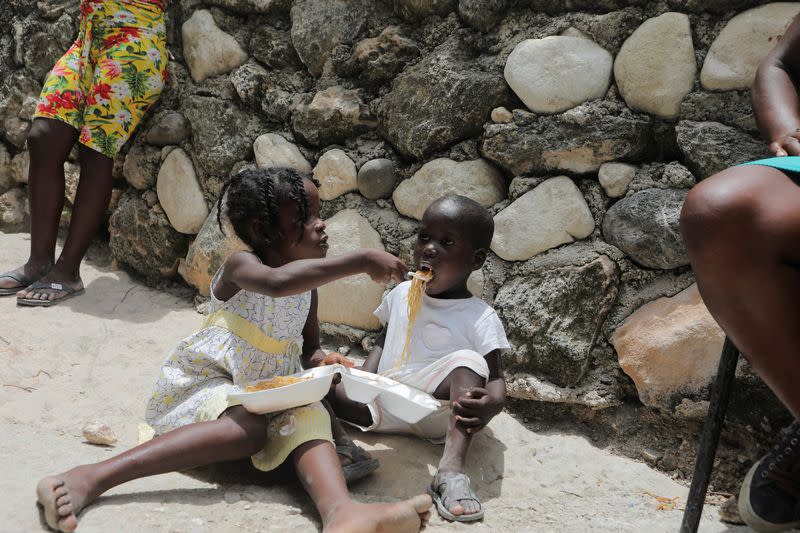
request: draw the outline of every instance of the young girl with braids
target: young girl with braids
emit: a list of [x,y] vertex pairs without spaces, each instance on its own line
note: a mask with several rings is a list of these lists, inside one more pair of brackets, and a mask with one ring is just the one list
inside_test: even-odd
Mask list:
[[58,475],[46,477],[37,485],[37,496],[50,528],[67,532],[76,529],[78,513],[101,494],[115,486],[137,478],[249,457],[257,470],[270,471],[290,457],[301,482],[316,505],[326,532],[418,531],[428,516],[431,499],[425,494],[394,504],[357,504],[350,499],[332,437],[328,410],[318,403],[268,415],[257,415],[227,401],[228,394],[256,381],[294,373],[308,367],[341,362],[341,355],[327,356],[320,348],[316,287],[343,277],[365,272],[378,282],[404,278],[408,268],[390,253],[370,249],[326,259],[328,245],[317,188],[310,178],[291,169],[255,169],[242,171],[232,178],[220,195],[219,208],[227,192],[227,213],[236,233],[253,251],[232,253],[211,281],[212,309],[201,330],[181,341],[162,367],[147,408],[146,419],[157,435],[154,439],[100,463],[78,466]]

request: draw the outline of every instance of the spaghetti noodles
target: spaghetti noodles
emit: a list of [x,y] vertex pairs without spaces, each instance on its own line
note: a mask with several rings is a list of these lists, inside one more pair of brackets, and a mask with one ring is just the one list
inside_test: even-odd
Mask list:
[[306,380],[309,378],[300,378],[288,376],[276,376],[271,379],[259,382],[254,385],[247,386],[245,389],[247,393],[273,389],[301,382]]
[[422,304],[423,296],[425,292],[427,284],[433,277],[433,272],[420,270],[414,273],[410,273],[412,280],[407,296],[408,308],[408,324],[403,349],[393,368],[394,372],[407,363],[410,357],[409,348],[410,340],[413,327],[415,321]]

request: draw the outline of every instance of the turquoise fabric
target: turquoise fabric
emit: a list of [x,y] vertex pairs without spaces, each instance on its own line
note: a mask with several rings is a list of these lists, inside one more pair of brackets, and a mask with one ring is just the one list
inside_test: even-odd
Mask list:
[[797,173],[800,174],[800,156],[786,156],[782,157],[775,157],[758,160],[750,162],[744,163],[741,165],[759,165],[772,167],[787,172]]

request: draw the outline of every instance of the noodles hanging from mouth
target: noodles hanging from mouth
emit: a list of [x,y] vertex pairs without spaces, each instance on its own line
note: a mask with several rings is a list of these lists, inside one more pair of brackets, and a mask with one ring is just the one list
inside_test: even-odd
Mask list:
[[428,282],[432,279],[434,275],[432,271],[427,271],[419,270],[412,275],[412,282],[407,295],[408,309],[408,324],[403,349],[398,359],[393,368],[396,371],[406,364],[410,358],[409,347],[411,335],[414,323],[421,307],[423,298]]

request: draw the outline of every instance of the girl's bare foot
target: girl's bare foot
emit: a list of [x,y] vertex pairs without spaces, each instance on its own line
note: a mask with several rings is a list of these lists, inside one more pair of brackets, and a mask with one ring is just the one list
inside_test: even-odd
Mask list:
[[427,495],[418,495],[410,499],[398,503],[386,504],[361,504],[353,503],[337,508],[324,528],[324,533],[418,533],[426,524],[430,516],[431,498]]
[[83,471],[86,467],[77,467],[59,475],[46,477],[39,481],[36,488],[38,502],[43,508],[45,520],[49,527],[57,531],[66,532],[73,532],[78,526],[77,516],[81,510],[98,495],[93,493],[87,472]]

